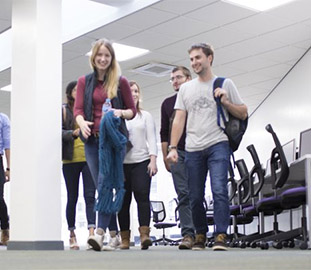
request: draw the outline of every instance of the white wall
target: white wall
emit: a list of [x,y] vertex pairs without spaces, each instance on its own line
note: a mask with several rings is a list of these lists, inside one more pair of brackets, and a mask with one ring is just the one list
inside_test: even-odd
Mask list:
[[265,126],[270,122],[282,145],[291,139],[296,137],[296,143],[299,147],[299,135],[301,131],[311,127],[311,50],[309,50],[296,65],[270,94],[257,110],[250,116],[248,129],[244,136],[242,143],[238,151],[235,155],[235,159],[244,158],[250,170],[253,165],[250,155],[246,148],[249,144],[254,144],[258,153],[261,162],[265,165],[266,160],[270,157],[271,151],[274,146],[272,135],[265,130]]
[[[236,160],[242,158],[245,160],[249,170],[253,167],[253,162],[249,153],[245,148],[252,143],[256,148],[261,163],[266,167],[266,160],[270,158],[271,150],[275,147],[271,134],[265,130],[265,126],[270,122],[282,145],[293,138],[296,138],[296,145],[299,146],[299,135],[301,131],[311,127],[311,51],[310,49],[271,93],[261,105],[251,116],[249,120],[249,126],[241,145],[238,151],[235,155]],[[289,217],[287,212],[278,218],[281,230],[289,230]],[[294,227],[300,226],[300,217],[301,213],[298,209],[294,211]],[[271,230],[273,226],[271,217],[265,218],[265,230]],[[253,225],[247,227],[247,233],[257,230],[257,220]],[[238,172],[235,177],[238,179]]]

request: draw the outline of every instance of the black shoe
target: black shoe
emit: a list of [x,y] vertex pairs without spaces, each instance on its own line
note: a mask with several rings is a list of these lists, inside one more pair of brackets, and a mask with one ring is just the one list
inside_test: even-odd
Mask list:
[[218,234],[215,238],[215,242],[213,246],[213,250],[216,251],[227,251],[228,249],[227,238],[226,234]]

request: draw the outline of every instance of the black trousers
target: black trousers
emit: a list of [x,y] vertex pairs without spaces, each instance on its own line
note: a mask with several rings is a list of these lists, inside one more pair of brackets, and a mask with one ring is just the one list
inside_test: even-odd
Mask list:
[[5,174],[3,164],[2,156],[0,154],[0,215],[1,229],[4,230],[9,228],[9,219],[8,215],[7,206],[4,199],[4,190],[5,178]]
[[130,206],[132,198],[132,192],[134,195],[134,197],[137,203],[138,211],[138,218],[140,226],[149,226],[150,222],[151,215],[150,210],[150,200],[149,196],[150,194],[151,178],[147,172],[147,167],[150,161],[151,160],[147,160],[139,163],[129,164],[124,164],[124,170],[125,182],[124,186],[126,190],[122,207],[121,211],[118,214],[118,219],[121,232],[122,231],[129,230],[130,226]]

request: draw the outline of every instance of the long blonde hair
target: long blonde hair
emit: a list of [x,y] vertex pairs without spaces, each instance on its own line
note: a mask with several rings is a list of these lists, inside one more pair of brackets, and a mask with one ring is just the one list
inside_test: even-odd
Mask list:
[[104,83],[104,88],[106,89],[108,97],[109,98],[111,99],[117,96],[118,85],[119,83],[119,78],[121,74],[121,70],[119,65],[116,59],[114,50],[110,41],[106,39],[100,39],[93,43],[92,48],[91,55],[89,59],[91,67],[94,71],[96,71],[95,58],[101,46],[103,45],[107,48],[110,53],[112,58],[111,63],[106,73]]

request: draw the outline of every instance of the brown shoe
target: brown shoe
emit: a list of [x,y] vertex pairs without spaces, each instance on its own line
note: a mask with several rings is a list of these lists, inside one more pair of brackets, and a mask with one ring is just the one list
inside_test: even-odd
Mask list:
[[121,245],[119,246],[121,250],[129,249],[130,247],[130,230],[126,230],[128,231],[120,231],[121,239]]
[[2,229],[1,236],[1,244],[7,246],[7,244],[9,240],[9,229],[4,229],[3,231]]
[[198,251],[203,250],[205,249],[206,239],[206,235],[204,234],[196,234],[195,236],[195,240],[194,244],[192,248],[192,250],[194,250]]
[[222,234],[218,234],[215,238],[215,242],[213,246],[213,250],[216,251],[227,251],[228,249],[227,239],[227,235],[223,233]]
[[150,227],[148,226],[141,226],[140,228],[139,226],[140,237],[141,245],[141,249],[144,250],[148,249],[150,245],[151,246],[152,246],[152,242],[149,236],[150,232]]
[[193,244],[194,242],[193,238],[189,235],[185,235],[182,240],[182,241],[179,246],[179,249],[183,250],[186,249],[192,249]]

